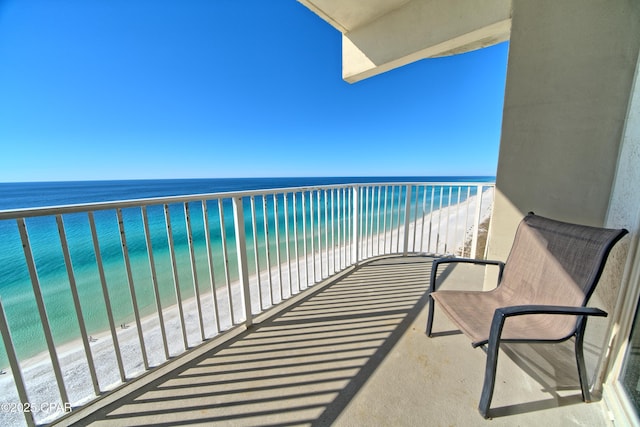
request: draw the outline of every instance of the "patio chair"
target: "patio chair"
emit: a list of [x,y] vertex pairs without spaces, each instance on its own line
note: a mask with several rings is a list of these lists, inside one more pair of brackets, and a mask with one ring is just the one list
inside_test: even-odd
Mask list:
[[[484,381],[479,407],[482,417],[487,418],[494,388],[499,346],[501,342],[561,342],[575,336],[575,352],[583,400],[588,403],[591,399],[582,348],[587,316],[607,316],[606,312],[586,305],[601,275],[607,258],[613,246],[628,232],[624,229],[608,229],[565,223],[529,213],[519,224],[507,262],[468,259],[446,258],[436,259],[433,263],[431,274],[427,335],[431,337],[435,302],[471,341],[474,348],[480,346],[486,350],[487,357]],[[439,266],[451,263],[469,263],[499,266],[498,287],[488,291],[474,291],[436,290],[436,278]]]

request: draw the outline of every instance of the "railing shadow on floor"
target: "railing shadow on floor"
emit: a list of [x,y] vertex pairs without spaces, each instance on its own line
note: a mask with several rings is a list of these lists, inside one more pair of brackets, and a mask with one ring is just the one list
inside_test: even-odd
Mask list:
[[236,337],[88,415],[80,423],[102,422],[111,424],[144,425],[215,423],[232,423],[236,425],[298,425],[302,423],[319,426],[332,424],[389,354],[426,304],[426,294],[432,257],[409,256],[378,259],[366,263],[340,280],[304,296],[284,310],[241,333]]

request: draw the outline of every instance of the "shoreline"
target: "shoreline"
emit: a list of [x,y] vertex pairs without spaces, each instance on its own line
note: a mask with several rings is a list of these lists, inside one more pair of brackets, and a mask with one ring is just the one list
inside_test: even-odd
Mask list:
[[[291,258],[290,263],[285,259],[278,265],[271,266],[271,289],[269,289],[269,270],[265,265],[260,273],[260,290],[258,286],[257,274],[250,275],[249,279],[252,302],[252,312],[259,312],[263,298],[265,310],[310,287],[341,269],[342,261],[351,259],[350,246],[341,245],[323,255],[316,250],[315,254],[300,255],[299,259]],[[69,397],[73,406],[90,401],[95,398],[87,361],[81,337],[55,347]],[[245,318],[241,299],[242,287],[239,281],[235,279],[227,289],[226,283],[216,290],[219,310],[217,314],[221,327],[217,332],[213,311],[213,300],[210,287],[200,294],[201,312],[203,318],[205,341],[217,336],[232,326],[232,317],[236,319]],[[459,224],[455,219],[465,213],[469,205],[477,203],[478,195],[473,195],[466,201],[437,209],[423,217],[416,218],[409,223],[409,248],[422,232],[421,243],[429,233],[427,222],[435,218],[439,221],[447,220],[446,244],[450,248],[464,247],[473,228],[473,224]],[[61,401],[47,350],[19,362],[30,400],[34,403]],[[121,382],[110,328],[91,336],[95,339],[90,342],[91,351],[101,391],[105,392],[119,386]],[[132,323],[128,328],[116,328],[117,337],[128,382],[144,371],[136,324]],[[158,315],[156,311],[140,319],[150,367],[154,367],[166,362]],[[177,303],[162,309],[170,359],[183,352],[183,334]],[[195,310],[197,297],[193,296],[182,301],[188,345],[187,351],[203,343],[199,329],[199,320]],[[384,248],[402,238],[405,228],[404,224],[393,232],[389,230],[377,237],[369,236],[361,242],[361,253],[368,257],[377,256],[375,242],[382,242]],[[6,374],[0,376],[0,403],[14,403],[19,401],[10,369],[5,369]],[[490,216],[494,190],[490,187],[480,195],[482,209],[480,223]],[[309,282],[304,270],[313,275],[313,266],[320,258],[324,261],[322,275],[316,267],[316,275],[321,278]],[[6,416],[15,415],[22,421],[22,413],[9,414],[1,413],[0,422],[4,424],[18,419],[5,420]],[[41,419],[36,413],[36,422],[42,422],[60,413],[52,413]],[[428,254],[433,252],[417,250],[411,252]],[[233,315],[229,304],[229,296],[233,305]],[[300,268],[300,282],[296,283],[298,274]],[[292,284],[288,279],[290,268]],[[448,232],[454,225],[456,230]]]

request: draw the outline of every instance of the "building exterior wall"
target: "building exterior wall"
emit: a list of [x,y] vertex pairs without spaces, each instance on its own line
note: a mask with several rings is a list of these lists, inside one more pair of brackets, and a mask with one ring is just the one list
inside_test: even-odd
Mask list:
[[619,378],[629,346],[632,340],[628,338],[632,330],[640,293],[640,253],[638,249],[640,234],[640,192],[637,187],[640,182],[640,57],[636,67],[636,72],[620,153],[606,224],[610,227],[625,227],[630,230],[630,237],[626,243],[628,247],[628,256],[624,259],[612,258],[615,266],[626,265],[620,277],[621,289],[617,296],[616,310],[612,317],[613,328],[609,337],[609,353],[614,356],[602,367],[600,376],[602,381],[606,381],[604,396],[608,406],[614,414],[616,421],[624,424],[637,418],[636,411],[630,404]]
[[604,1],[600,0],[543,0],[537,1],[513,0],[512,27],[497,178],[496,204],[492,222],[488,254],[490,258],[505,259],[508,253],[517,223],[529,211],[562,220],[600,226],[605,223],[615,172],[640,40],[640,24],[637,1],[631,0]]

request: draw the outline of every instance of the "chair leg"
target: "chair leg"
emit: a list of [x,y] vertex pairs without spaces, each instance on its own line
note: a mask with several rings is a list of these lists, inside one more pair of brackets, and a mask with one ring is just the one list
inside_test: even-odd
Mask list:
[[435,303],[432,296],[429,293],[428,300],[429,306],[427,323],[426,328],[426,333],[428,337],[432,337],[432,328],[434,312],[434,307]]
[[576,332],[575,341],[575,352],[578,371],[583,401],[590,402],[591,398],[584,357],[583,348],[584,332],[586,325],[586,319],[581,319]]
[[505,315],[502,310],[497,309],[494,314],[491,325],[489,338],[487,345],[486,352],[487,356],[484,381],[479,407],[480,414],[487,419],[494,389],[497,366],[499,348],[501,339],[501,335],[505,320]]
[[498,353],[499,348],[498,341],[494,343],[489,343],[486,350],[487,356],[484,381],[479,406],[479,412],[485,419],[488,418],[488,414],[491,402],[495,384],[495,379],[497,367]]
[[436,285],[436,280],[438,265],[438,260],[434,260],[432,264],[430,275],[429,292],[428,297],[429,307],[427,325],[426,330],[427,336],[432,337],[432,328],[435,302],[432,297],[431,293],[435,291]]

